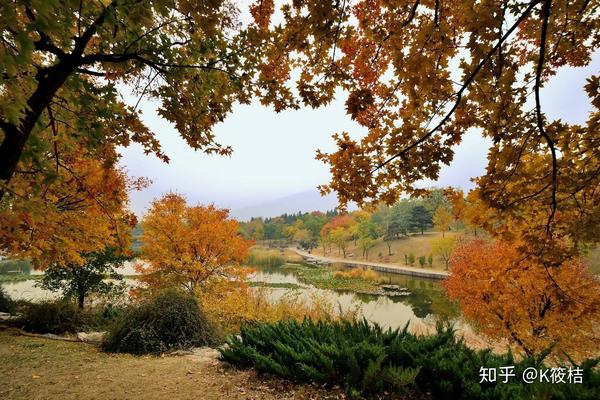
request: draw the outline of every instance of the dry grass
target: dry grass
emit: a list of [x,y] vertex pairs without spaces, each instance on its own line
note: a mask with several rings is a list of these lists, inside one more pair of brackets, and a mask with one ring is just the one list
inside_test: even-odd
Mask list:
[[382,278],[375,271],[371,269],[353,268],[353,269],[342,271],[344,270],[334,271],[332,276],[336,277],[351,278],[355,278],[373,281],[378,281]]
[[[375,262],[405,265],[405,254],[414,254],[416,259],[414,267],[419,267],[418,258],[420,256],[428,257],[432,252],[432,241],[442,237],[442,232],[425,232],[423,235],[417,234],[404,238],[393,241],[391,245],[392,255],[388,255],[388,245],[380,239],[377,240],[375,247],[370,250],[368,261]],[[354,246],[354,242],[348,242],[347,259],[354,260],[365,260],[362,256],[362,251],[358,246]],[[433,262],[432,267],[426,264],[425,268],[432,268],[436,270],[445,270],[445,264],[440,260],[438,256],[433,255]],[[331,252],[327,251],[326,257],[343,259],[337,248],[333,246]],[[313,254],[319,255],[323,256],[323,248],[313,249]],[[445,237],[453,237],[462,233],[446,232]]]
[[205,400],[230,399],[336,399],[345,398],[341,390],[327,390],[306,385],[296,385],[280,379],[259,375],[251,370],[239,370],[213,359],[199,361],[183,356],[153,357],[149,356],[139,357],[121,354],[116,355],[103,353],[93,345],[20,336],[17,331],[0,327],[0,399],[102,399],[201,399]]
[[225,294],[221,290],[218,295],[208,294],[200,297],[203,309],[212,320],[217,322],[227,334],[239,332],[241,324],[251,322],[274,322],[284,319],[294,319],[300,321],[307,317],[317,320],[328,320],[340,318],[352,319],[358,317],[358,310],[351,309],[341,314],[336,304],[323,293],[305,293],[300,290],[293,290],[278,298],[271,297],[271,288],[254,288],[254,290],[231,290]]

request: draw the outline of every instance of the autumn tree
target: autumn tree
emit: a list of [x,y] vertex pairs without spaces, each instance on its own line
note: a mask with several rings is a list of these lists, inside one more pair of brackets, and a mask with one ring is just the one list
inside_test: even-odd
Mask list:
[[226,280],[242,276],[242,271],[238,266],[245,258],[252,242],[241,237],[237,221],[229,219],[228,210],[218,209],[213,206],[188,206],[184,197],[170,193],[152,203],[151,208],[142,220],[143,234],[141,238],[142,245],[140,257],[149,264],[139,267],[145,275],[145,279],[149,284],[159,286],[176,285],[193,292],[214,280]]
[[579,259],[573,259],[557,268],[539,264],[537,259],[523,255],[517,245],[499,241],[487,242],[481,239],[474,239],[459,243],[454,251],[450,263],[451,276],[444,282],[450,297],[458,301],[465,316],[485,333],[494,338],[508,338],[528,356],[555,345],[556,354],[565,351],[572,356],[594,355],[598,348],[598,333],[596,328],[600,322],[600,282],[588,272],[587,267]]
[[448,270],[453,250],[455,246],[456,239],[452,237],[447,238],[443,237],[435,239],[431,242],[431,249],[432,253],[439,257],[439,259],[444,263],[446,271]]
[[[159,115],[174,124],[182,137],[193,148],[210,153],[229,154],[231,149],[217,143],[210,129],[229,113],[234,102],[248,103],[252,91],[274,101],[279,97],[276,90],[269,90],[267,80],[270,74],[265,70],[259,78],[260,43],[264,26],[258,24],[265,19],[256,13],[257,21],[241,30],[237,19],[238,11],[233,3],[219,0],[207,3],[163,0],[113,0],[94,2],[77,2],[60,0],[36,1],[17,0],[1,3],[0,8],[0,29],[2,33],[0,75],[0,180],[5,187],[22,168],[18,164],[39,163],[40,173],[50,174],[54,158],[61,159],[53,151],[55,141],[74,143],[92,153],[101,145],[108,143],[114,146],[139,143],[146,151],[168,161],[154,133],[143,124],[139,116],[138,103],[129,106],[121,100],[120,92],[122,87],[129,87],[138,97],[159,100]],[[5,192],[4,186],[0,192],[0,199]]]
[[312,240],[311,232],[307,229],[303,228],[295,231],[293,237],[293,241],[299,244],[303,249],[310,250],[316,247],[316,242]]
[[442,232],[442,237],[445,237],[445,232],[449,230],[452,223],[454,219],[452,214],[443,206],[439,206],[435,211],[432,221],[436,229]]
[[[552,119],[544,113],[543,87],[551,83],[559,68],[589,66],[600,44],[600,22],[595,1],[581,0],[562,2],[547,0],[515,1],[405,1],[393,2],[365,0],[352,3],[337,21],[339,29],[333,42],[325,41],[320,47],[331,56],[306,72],[307,86],[321,81],[322,71],[330,72],[330,81],[341,75],[350,94],[346,103],[348,114],[369,131],[358,139],[345,132],[334,134],[337,150],[331,153],[320,152],[317,156],[331,167],[332,181],[320,188],[325,192],[335,191],[343,204],[354,200],[359,205],[380,201],[392,204],[404,193],[419,195],[425,192],[415,184],[424,179],[437,180],[441,166],[453,161],[454,148],[472,127],[491,141],[486,172],[477,182],[480,200],[499,215],[495,224],[506,228],[496,234],[512,232],[527,240],[530,254],[548,253],[550,259],[559,247],[557,240],[569,235],[573,247],[584,241],[597,242],[600,216],[600,167],[598,125],[600,118],[600,78],[594,70],[584,88],[593,108],[586,121],[576,125]],[[300,22],[313,5],[303,2],[291,8],[285,22]],[[306,28],[308,42],[319,37]],[[315,50],[307,47],[303,52],[312,55]]]
[[328,221],[327,217],[324,213],[317,211],[313,211],[315,212],[307,213],[301,217],[305,228],[310,232],[311,241],[316,243],[319,238],[320,232],[323,227]]
[[252,218],[249,222],[241,224],[241,229],[244,235],[247,239],[256,240],[262,240],[265,235],[264,228],[264,224],[262,218]]
[[465,206],[463,212],[463,217],[466,225],[472,230],[474,235],[478,236],[478,228],[481,229],[491,220],[488,217],[490,210],[481,198],[478,190],[472,190],[466,195]]
[[130,180],[120,168],[101,159],[82,158],[77,148],[70,150],[61,147],[62,158],[55,167],[52,179],[36,173],[22,174],[14,178],[11,190],[14,195],[0,200],[0,254],[14,257],[31,259],[36,268],[44,269],[50,266],[81,266],[87,263],[87,255],[103,251],[107,247],[114,247],[127,254],[131,244],[131,229],[136,225],[136,217],[128,210],[128,195],[131,190],[139,189],[148,183],[144,180]]
[[341,226],[334,229],[329,233],[331,242],[335,244],[338,248],[338,254],[342,254],[345,259],[346,258],[348,245],[348,241],[352,238],[352,234],[350,230],[345,227]]

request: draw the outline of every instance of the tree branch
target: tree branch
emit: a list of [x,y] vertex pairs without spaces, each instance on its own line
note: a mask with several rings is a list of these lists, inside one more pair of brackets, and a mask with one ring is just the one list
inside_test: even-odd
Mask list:
[[385,161],[377,165],[371,172],[372,173],[382,168],[397,158],[402,156],[425,141],[442,127],[450,118],[459,106],[464,92],[474,80],[478,73],[513,32],[529,15],[535,6],[543,0],[533,0],[506,33],[503,35],[497,43],[479,63],[463,84],[459,90],[455,95],[457,100],[449,111],[437,125],[416,141],[399,152],[390,157]]
[[543,4],[542,13],[542,25],[541,34],[539,55],[536,72],[536,77],[534,89],[535,91],[535,104],[538,129],[541,135],[546,141],[551,153],[552,161],[552,176],[551,211],[546,226],[546,232],[550,237],[552,234],[552,221],[556,212],[557,204],[557,198],[556,200],[558,181],[557,183],[558,173],[557,157],[554,140],[549,136],[544,127],[544,123],[541,109],[540,94],[541,78],[542,74],[546,48],[548,22],[549,20],[551,5],[551,0],[545,0]]

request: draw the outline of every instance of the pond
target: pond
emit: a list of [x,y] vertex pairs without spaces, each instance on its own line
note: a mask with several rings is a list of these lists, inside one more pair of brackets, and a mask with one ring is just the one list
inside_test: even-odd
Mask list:
[[251,281],[275,284],[290,284],[300,286],[295,288],[270,288],[273,299],[277,299],[289,293],[302,292],[308,300],[310,292],[321,294],[345,311],[358,305],[362,315],[368,320],[384,326],[393,328],[402,327],[410,321],[411,331],[426,332],[434,328],[438,321],[451,322],[461,331],[473,331],[461,317],[457,305],[448,299],[445,293],[440,280],[429,279],[388,273],[377,272],[379,281],[405,289],[404,295],[373,295],[341,290],[319,289],[310,285],[303,284],[294,268],[289,269],[284,267],[260,267],[251,277]]
[[[287,295],[299,296],[307,301],[311,301],[311,295],[316,294],[320,297],[324,297],[343,311],[358,309],[363,317],[382,326],[395,328],[404,327],[409,321],[411,331],[423,333],[432,331],[438,321],[451,322],[463,336],[473,336],[475,331],[462,319],[458,306],[448,299],[439,280],[377,272],[378,280],[404,289],[403,295],[381,295],[367,294],[344,290],[321,289],[303,283],[298,278],[297,272],[294,268],[270,267],[261,267],[250,277],[251,281],[269,284],[291,284],[294,288],[277,287],[268,289],[270,298],[275,301]],[[28,280],[13,282],[3,282],[2,286],[13,299],[39,301],[58,298],[60,294],[47,291],[36,286],[37,280]],[[139,282],[133,279],[124,279],[130,286],[134,286]]]

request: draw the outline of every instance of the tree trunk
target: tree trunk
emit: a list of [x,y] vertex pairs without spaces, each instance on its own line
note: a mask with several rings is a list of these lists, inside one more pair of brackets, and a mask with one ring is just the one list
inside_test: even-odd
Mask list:
[[82,291],[78,293],[78,305],[79,309],[83,309],[84,307],[85,297],[85,293]]
[[391,256],[392,256],[391,247],[391,243],[389,243],[387,244],[388,248],[388,255]]
[[[39,118],[43,111],[47,108],[55,94],[74,70],[76,66],[68,60],[64,60],[55,65],[44,70],[44,75],[36,77],[38,82],[38,86],[26,103],[28,108],[18,127],[5,121],[0,121],[0,126],[5,134],[4,139],[0,145],[0,178],[4,183],[8,184],[13,176],[28,139]],[[0,189],[0,201],[5,191]]]

